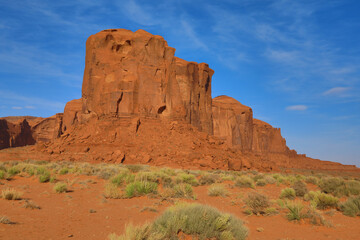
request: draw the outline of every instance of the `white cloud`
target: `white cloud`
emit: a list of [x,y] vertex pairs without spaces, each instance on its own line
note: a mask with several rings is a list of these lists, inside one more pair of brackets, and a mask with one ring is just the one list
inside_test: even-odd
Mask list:
[[323,95],[328,96],[345,96],[347,92],[352,88],[348,87],[335,87],[333,88],[332,88],[324,92]]
[[305,105],[294,105],[286,107],[286,110],[293,111],[304,111],[308,109],[309,108]]
[[33,106],[26,106],[23,108],[30,109],[35,109],[35,107]]
[[17,106],[13,106],[12,109],[16,110],[20,110],[24,108]]

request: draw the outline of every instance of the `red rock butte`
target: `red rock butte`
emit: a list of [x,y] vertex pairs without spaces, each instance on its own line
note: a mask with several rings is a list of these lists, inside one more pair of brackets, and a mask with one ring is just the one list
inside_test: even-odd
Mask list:
[[[73,100],[67,103],[63,112],[49,118],[23,117],[8,117],[0,119],[0,150],[0,158],[4,160],[18,159],[59,160],[137,164],[148,164],[174,167],[204,169],[228,169],[232,170],[253,169],[269,171],[281,168],[346,170],[357,171],[355,166],[317,160],[301,155],[288,148],[279,128],[275,128],[264,122],[253,118],[252,109],[227,96],[219,96],[213,99],[211,95],[211,81],[214,71],[205,63],[189,62],[174,56],[175,49],[168,46],[166,41],[160,36],[153,35],[143,30],[133,31],[122,29],[112,29],[102,31],[89,37],[86,43],[85,68],[82,89],[82,98]],[[10,149],[4,149],[34,144],[34,146]]]

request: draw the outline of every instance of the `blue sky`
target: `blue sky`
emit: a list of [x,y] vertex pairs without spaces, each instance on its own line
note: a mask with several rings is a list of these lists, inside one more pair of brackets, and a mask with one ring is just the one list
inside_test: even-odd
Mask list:
[[282,129],[282,134],[286,139],[289,147],[312,157],[360,166],[360,14],[360,2],[356,0],[234,0],[210,1],[184,0],[146,1],[135,0],[119,1],[102,1],[80,0],[73,1],[33,0],[0,1],[0,116],[17,115],[31,115],[47,117],[63,111],[66,101],[81,97],[81,85],[84,68],[85,42],[89,35],[108,28],[144,29],[151,33],[163,36],[170,46],[176,48],[175,55],[188,61],[207,62],[215,72],[213,79],[213,96],[228,95],[253,108],[254,116]]

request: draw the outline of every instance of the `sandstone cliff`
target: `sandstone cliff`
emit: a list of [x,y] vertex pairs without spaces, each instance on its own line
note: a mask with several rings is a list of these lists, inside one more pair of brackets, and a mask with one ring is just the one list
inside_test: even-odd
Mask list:
[[[115,29],[111,30],[105,30],[89,37],[86,44],[86,61],[82,91],[82,114],[93,114],[99,117],[105,116],[124,117],[137,116],[155,118],[165,118],[175,120],[185,120],[205,132],[212,133],[211,108],[211,78],[213,71],[205,64],[190,63],[174,57],[175,49],[168,46],[166,41],[160,36],[156,36],[142,30],[134,32],[122,29]],[[66,113],[64,118],[68,119]]]
[[[143,30],[134,32],[123,29],[112,29],[102,31],[89,37],[86,43],[86,54],[82,93],[82,98],[73,100],[67,103],[63,113],[45,119],[28,117],[17,125],[0,119],[0,148],[39,143],[23,155],[17,153],[16,158],[26,159],[34,155],[38,159],[49,160],[92,161],[133,164],[138,163],[188,168],[225,169],[237,170],[246,169],[274,170],[280,168],[290,168],[357,169],[353,166],[345,166],[340,164],[311,159],[288,148],[285,140],[281,135],[280,130],[264,122],[253,118],[253,110],[228,96],[211,97],[211,79],[214,72],[206,63],[189,62],[174,56],[176,50],[168,46],[166,41],[160,36],[153,35]],[[0,157],[8,154],[0,151]]]
[[12,123],[4,119],[0,119],[0,149],[12,147],[18,147],[22,146],[35,144],[35,140],[32,135],[31,127],[25,119],[21,121],[15,122],[17,123]]

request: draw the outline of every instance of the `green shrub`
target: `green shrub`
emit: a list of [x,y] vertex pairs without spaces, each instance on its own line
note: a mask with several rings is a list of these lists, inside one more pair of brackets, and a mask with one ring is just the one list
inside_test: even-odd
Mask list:
[[9,168],[7,172],[9,176],[10,177],[14,176],[20,173],[20,170],[15,166],[10,168]]
[[110,182],[108,182],[105,186],[104,192],[104,196],[107,198],[116,199],[122,198],[123,196],[121,192],[118,187]]
[[235,182],[235,186],[243,188],[254,188],[254,183],[253,179],[249,177],[244,175],[245,176],[241,176],[237,178],[236,178]]
[[8,188],[4,190],[2,190],[2,194],[1,195],[3,199],[10,200],[20,200],[23,194],[23,193],[16,190],[12,188]]
[[256,182],[256,186],[265,186],[267,183],[265,179],[258,179]]
[[321,214],[321,213],[314,208],[312,207],[305,206],[300,202],[288,202],[287,204],[286,202],[286,207],[288,210],[288,212],[286,216],[290,221],[294,221],[294,220],[298,221],[302,219],[307,219],[311,224],[316,225],[329,225],[325,219]]
[[154,172],[141,172],[137,173],[137,174],[135,178],[135,181],[147,181],[152,182],[159,183],[159,179],[158,175]]
[[275,174],[274,173],[272,177],[276,180],[277,183],[284,183],[286,179],[284,176],[278,173]]
[[180,230],[186,234],[197,237],[200,239],[218,239],[222,240],[233,239],[241,240],[246,238],[248,230],[243,225],[242,221],[229,214],[223,213],[212,207],[198,204],[181,204],[169,208],[152,224],[152,231],[162,237],[157,239],[176,239],[177,236]]
[[54,189],[55,192],[58,193],[62,193],[67,192],[68,188],[67,190],[67,185],[68,184],[64,183],[58,182],[60,183],[55,184]]
[[220,184],[213,184],[209,186],[208,191],[208,195],[211,196],[219,196],[226,197],[228,195],[228,191],[226,189],[224,185]]
[[269,207],[265,209],[264,214],[268,216],[272,216],[278,214],[279,212],[276,208],[272,207]]
[[199,184],[195,176],[191,174],[184,173],[180,173],[175,179],[176,183],[185,183],[189,184],[193,186],[198,186]]
[[176,184],[173,189],[173,197],[178,198],[193,198],[193,189],[191,185],[190,184],[182,183],[180,184]]
[[264,177],[265,182],[268,184],[272,184],[276,183],[276,179],[271,176],[267,175]]
[[153,182],[145,181],[136,181],[132,183],[131,183],[126,186],[125,192],[125,196],[128,198],[132,198],[132,197],[145,195],[151,193],[156,193],[158,184]]
[[171,187],[175,186],[174,185],[173,179],[168,175],[164,174],[160,176],[159,175],[161,182],[162,186],[166,188]]
[[161,236],[156,236],[156,234],[152,233],[151,233],[150,229],[151,225],[149,224],[145,224],[142,226],[135,226],[131,224],[127,224],[125,228],[125,232],[123,235],[119,236],[114,233],[110,234],[108,237],[109,240],[152,240],[161,239]]
[[69,169],[67,168],[62,168],[59,172],[60,175],[64,175],[69,173]]
[[282,190],[280,196],[281,199],[295,199],[296,195],[295,190],[291,188],[286,188]]
[[351,180],[347,182],[346,183],[346,187],[347,191],[349,194],[350,195],[359,195],[360,193],[360,182],[355,180]]
[[360,216],[360,197],[351,197],[344,203],[340,205],[340,208],[344,215],[352,217],[359,216]]
[[127,226],[124,235],[120,236],[112,233],[109,237],[110,240],[141,240],[178,239],[179,231],[194,238],[198,239],[241,240],[246,238],[248,231],[243,225],[242,221],[229,214],[227,214],[220,212],[216,209],[208,206],[197,204],[180,204],[169,208],[157,219],[151,224],[146,224],[140,227],[135,227],[132,225]]
[[306,207],[304,213],[304,218],[308,219],[311,224],[320,226],[321,225],[330,225],[325,219],[321,213],[313,207],[309,206],[311,207]]
[[253,193],[249,193],[246,199],[245,200],[246,205],[251,209],[252,213],[257,214],[255,215],[261,214],[265,214],[266,212],[265,210],[271,205],[270,202],[269,198],[266,196],[255,192]]
[[340,178],[336,177],[329,177],[321,180],[321,181],[319,184],[319,186],[322,192],[330,194],[332,194],[339,197],[348,195],[348,193],[346,189],[346,185],[344,180]]
[[295,190],[296,196],[303,197],[308,191],[308,190],[305,183],[304,182],[299,180],[299,181],[294,182],[291,187]]
[[27,168],[26,166],[25,172],[30,176],[31,176],[35,175],[36,171],[36,168],[33,166],[28,166]]
[[310,183],[316,185],[317,185],[319,181],[317,177],[313,176],[308,176],[305,178],[305,182]]
[[50,172],[49,171],[49,170],[43,166],[39,166],[41,167],[37,167],[36,170],[36,175],[43,175]]
[[6,177],[6,172],[4,170],[0,170],[0,179],[5,179]]
[[311,201],[311,205],[319,209],[336,208],[338,204],[339,200],[335,197],[331,195],[317,191],[317,192],[310,191],[309,193],[305,195],[305,200],[309,200]]
[[137,165],[125,165],[125,167],[131,171],[131,172],[136,173],[144,169],[145,169],[146,166],[135,164]]
[[125,171],[124,171],[110,179],[111,183],[112,183],[117,186],[121,186],[125,183],[130,183],[134,181],[135,180],[135,176],[129,172]]
[[216,174],[209,173],[205,173],[207,174],[203,174],[200,178],[199,181],[200,185],[208,185],[215,184],[213,183],[219,182],[220,178],[220,176]]
[[39,182],[43,183],[48,182],[49,182],[51,177],[50,172],[46,172],[42,174],[39,176]]
[[286,206],[289,212],[288,212],[286,216],[287,216],[288,220],[292,221],[295,220],[299,221],[300,220],[304,218],[305,218],[305,214],[301,211],[304,209],[304,205],[300,202],[289,202],[291,203],[287,203]]

